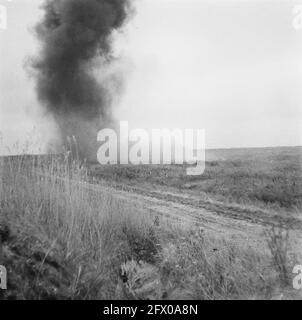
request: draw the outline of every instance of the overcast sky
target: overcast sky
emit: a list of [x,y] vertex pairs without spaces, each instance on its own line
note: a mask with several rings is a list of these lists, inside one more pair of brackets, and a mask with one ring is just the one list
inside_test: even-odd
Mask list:
[[[256,1],[240,0],[236,1],[170,0],[137,0],[137,13],[116,44],[117,52],[122,55],[121,66],[125,73],[126,85],[124,93],[115,112],[117,119],[129,121],[130,126],[149,129],[155,128],[201,128],[206,130],[206,147],[214,148],[302,145],[302,30],[295,30],[292,25],[293,15],[293,5],[300,1]],[[35,95],[33,81],[29,79],[24,67],[26,57],[37,52],[38,46],[31,30],[41,16],[39,8],[42,0],[13,0],[9,2],[0,0],[8,9],[8,30],[0,30],[0,130],[4,138],[4,144],[12,148],[12,144],[17,140],[21,144],[26,140],[35,141],[38,137],[46,142],[53,138],[55,127],[51,120],[44,116]]]

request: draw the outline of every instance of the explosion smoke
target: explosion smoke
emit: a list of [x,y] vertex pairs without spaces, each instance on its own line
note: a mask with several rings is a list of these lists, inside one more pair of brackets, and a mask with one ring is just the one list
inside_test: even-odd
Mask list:
[[81,156],[92,159],[96,157],[96,134],[100,127],[111,122],[111,97],[104,83],[99,83],[93,75],[94,62],[97,57],[102,57],[103,63],[108,64],[111,60],[112,33],[124,25],[131,11],[130,0],[46,0],[43,7],[45,13],[42,21],[36,27],[37,35],[42,46],[40,56],[31,63],[36,73],[38,98],[53,116],[59,127],[61,138],[65,140],[68,136],[76,138]]

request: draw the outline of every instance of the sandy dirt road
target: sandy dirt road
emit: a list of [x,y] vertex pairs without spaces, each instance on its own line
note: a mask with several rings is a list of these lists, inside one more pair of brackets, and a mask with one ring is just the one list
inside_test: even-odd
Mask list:
[[261,247],[266,248],[266,242],[264,234],[266,230],[274,226],[284,228],[290,230],[290,241],[292,250],[302,255],[302,219],[288,214],[282,214],[257,208],[237,205],[231,205],[209,200],[207,201],[202,200],[195,196],[181,193],[174,193],[166,191],[153,189],[152,190],[120,184],[110,185],[106,181],[95,184],[85,184],[85,188],[98,192],[105,193],[121,201],[126,205],[135,206],[142,214],[147,213],[152,215],[155,221],[158,218],[188,228],[197,227],[216,237],[221,237],[228,241],[234,242],[241,246]]
[[[135,186],[131,186],[123,184],[110,184],[105,181],[99,181],[96,183],[90,183],[68,180],[68,183],[78,185],[98,195],[105,195],[119,200],[121,204],[135,209],[142,214],[147,214],[154,217],[154,221],[158,220],[167,223],[176,224],[184,228],[200,228],[213,236],[234,242],[238,245],[254,247],[258,249],[267,247],[264,232],[268,229],[274,226],[284,228],[290,231],[290,238],[291,250],[302,256],[302,218],[284,213],[284,215],[276,212],[263,210],[259,208],[230,204],[209,200],[203,200],[196,196],[189,195],[184,193],[164,191],[157,188],[147,189]],[[51,176],[50,178],[66,183],[66,179]],[[45,175],[37,174],[45,178]]]

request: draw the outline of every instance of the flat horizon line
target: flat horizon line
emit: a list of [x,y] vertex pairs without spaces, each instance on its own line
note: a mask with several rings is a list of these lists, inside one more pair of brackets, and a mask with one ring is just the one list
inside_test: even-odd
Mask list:
[[[214,148],[206,148],[205,151],[218,151],[229,150],[227,151],[236,150],[243,150],[262,149],[275,149],[294,148],[302,148],[302,145],[288,146],[283,146],[285,145],[281,146],[276,146],[256,147],[234,147]],[[55,152],[51,153],[24,153],[8,154],[4,155],[0,154],[0,157],[22,156],[39,156],[58,155],[62,155],[65,153],[61,152]],[[199,149],[194,149],[194,151],[197,151],[201,149]]]

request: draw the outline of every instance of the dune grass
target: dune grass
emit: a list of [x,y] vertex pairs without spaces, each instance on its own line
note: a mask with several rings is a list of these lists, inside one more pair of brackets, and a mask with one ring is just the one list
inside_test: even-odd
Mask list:
[[[19,299],[155,299],[269,299],[279,295],[290,287],[289,278],[290,271],[286,248],[280,247],[276,233],[268,234],[270,252],[258,252],[248,247],[243,249],[222,239],[210,237],[205,231],[195,227],[178,225],[162,217],[155,217],[137,205],[115,197],[108,191],[85,183],[88,179],[85,166],[63,157],[19,157],[15,158],[1,158],[0,169],[0,235],[2,239],[2,262],[8,269],[8,290],[2,298]],[[289,238],[283,237],[280,243],[285,243]]]

